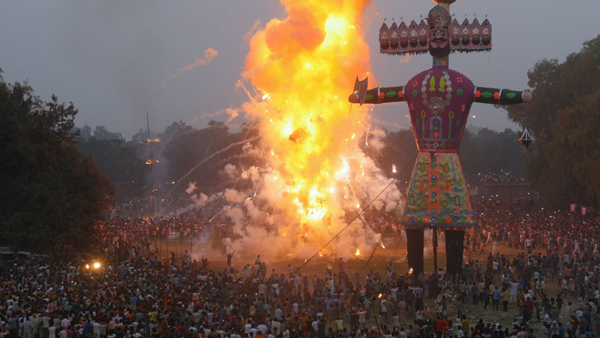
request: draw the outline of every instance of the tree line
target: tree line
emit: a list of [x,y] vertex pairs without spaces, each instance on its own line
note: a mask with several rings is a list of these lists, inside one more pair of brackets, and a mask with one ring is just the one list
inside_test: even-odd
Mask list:
[[[189,182],[195,182],[198,189],[206,193],[210,193],[222,190],[224,184],[219,172],[228,164],[244,167],[264,165],[263,159],[243,151],[243,141],[248,139],[252,143],[257,144],[255,136],[260,135],[257,126],[252,124],[244,125],[240,131],[232,132],[224,123],[212,121],[205,128],[197,129],[180,122],[174,122],[162,132],[152,132],[148,143],[148,132],[142,130],[129,141],[125,141],[119,134],[106,131],[105,127],[95,127],[104,135],[114,135],[109,139],[97,138],[95,130],[88,138],[80,138],[77,146],[81,152],[95,160],[103,173],[114,183],[118,197],[140,197],[152,195],[163,196],[167,194],[178,196],[184,195]],[[520,132],[507,129],[501,132],[483,128],[468,128],[463,136],[460,152],[461,160],[466,179],[474,184],[479,180],[479,174],[509,172],[518,175],[524,175],[525,153],[519,141]],[[387,130],[384,139],[385,148],[380,151],[368,146],[363,146],[363,151],[374,160],[378,167],[390,177],[398,175],[398,182],[408,182],[412,167],[418,151],[412,131],[405,129],[391,132]],[[184,177],[185,181],[173,188],[173,183]],[[219,151],[233,144],[239,144],[222,152]],[[207,158],[201,166],[197,166]],[[395,166],[397,173],[393,172]]]

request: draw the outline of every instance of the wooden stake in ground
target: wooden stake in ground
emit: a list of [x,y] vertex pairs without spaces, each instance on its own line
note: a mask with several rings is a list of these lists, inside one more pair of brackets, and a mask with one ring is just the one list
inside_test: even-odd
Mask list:
[[437,273],[438,269],[437,256],[437,249],[438,245],[437,240],[437,228],[434,227],[432,230],[432,234],[433,254],[434,274],[435,279],[434,282],[433,291],[434,289],[434,295],[436,295],[437,297],[438,287],[438,277]]

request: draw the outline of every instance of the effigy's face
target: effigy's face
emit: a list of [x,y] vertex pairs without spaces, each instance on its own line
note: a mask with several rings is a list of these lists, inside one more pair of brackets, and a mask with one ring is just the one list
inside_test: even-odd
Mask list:
[[430,46],[429,50],[431,55],[436,58],[441,58],[445,57],[450,54],[449,36],[448,31],[448,27],[439,26],[435,26],[430,28]]
[[491,42],[491,36],[488,28],[486,28],[483,30],[482,43],[484,46],[488,46]]

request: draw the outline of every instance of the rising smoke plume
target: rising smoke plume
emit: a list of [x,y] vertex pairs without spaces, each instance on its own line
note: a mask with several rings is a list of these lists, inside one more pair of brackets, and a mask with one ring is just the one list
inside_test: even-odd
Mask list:
[[179,77],[184,73],[193,69],[198,66],[202,66],[207,65],[218,55],[218,51],[217,51],[212,48],[208,48],[205,52],[203,59],[198,59],[194,62],[184,67],[179,69],[176,73],[165,80],[161,85],[162,88],[169,82]]

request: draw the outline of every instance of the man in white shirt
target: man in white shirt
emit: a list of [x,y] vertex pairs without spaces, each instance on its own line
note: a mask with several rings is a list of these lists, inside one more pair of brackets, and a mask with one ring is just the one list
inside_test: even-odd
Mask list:
[[266,334],[267,330],[268,330],[267,326],[263,323],[262,323],[258,325],[257,328],[263,335]]
[[[142,338],[142,334],[139,331],[139,330],[133,334],[132,337],[135,338]],[[190,333],[192,328],[193,327],[190,327]],[[195,331],[195,326],[194,329]]]
[[398,287],[394,285],[394,287],[390,288],[390,292],[393,300],[395,304],[397,301],[397,292],[399,288]]
[[517,291],[519,283],[514,282],[510,282],[511,289],[510,290],[510,297],[509,301],[514,304],[517,300]]
[[384,323],[387,322],[387,314],[386,299],[382,299],[380,302],[380,312]]
[[315,317],[315,319],[311,324],[313,328],[316,331],[314,332],[318,332],[318,321]]
[[282,317],[283,315],[282,310],[278,307],[277,307],[274,312],[274,316],[277,321],[282,321]]
[[278,321],[275,320],[271,321],[271,331],[276,334],[279,334],[281,331],[281,323]]

